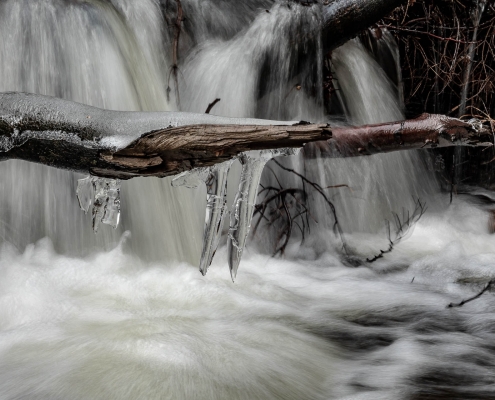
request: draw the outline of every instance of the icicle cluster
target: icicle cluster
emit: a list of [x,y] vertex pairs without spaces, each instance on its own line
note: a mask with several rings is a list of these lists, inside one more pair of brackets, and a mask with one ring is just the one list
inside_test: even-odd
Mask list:
[[120,181],[112,179],[100,178],[89,176],[78,181],[78,186],[76,191],[80,207],[86,214],[89,210],[90,206],[93,205],[92,213],[93,229],[96,234],[98,230],[100,223],[110,225],[117,229],[120,218]]
[[212,261],[214,255],[218,246],[222,231],[223,222],[227,211],[227,181],[228,173],[234,160],[232,160],[206,168],[203,168],[185,172],[173,179],[172,184],[173,187],[185,186],[191,188],[198,187],[203,181],[206,185],[207,193],[207,200],[202,252],[200,264],[200,272],[205,275]]
[[[235,280],[239,266],[249,233],[254,212],[260,181],[265,164],[273,157],[281,156],[296,155],[300,149],[285,148],[276,150],[251,151],[240,154],[237,158],[240,162],[242,167],[240,178],[239,187],[230,212],[230,221],[228,235],[228,262],[232,280]],[[217,249],[221,237],[224,220],[228,212],[227,207],[227,192],[228,174],[234,159],[210,167],[194,169],[177,175],[172,182],[172,186],[179,187],[196,188],[204,183],[207,190],[205,224],[204,228],[202,253],[199,268],[201,273],[205,275],[211,263]],[[120,217],[120,181],[116,180],[89,176],[78,181],[77,195],[81,209],[87,214],[92,204],[93,230],[97,233],[100,223],[107,224],[117,228]]]
[[[238,158],[242,167],[238,192],[235,197],[230,216],[230,221],[228,237],[228,262],[232,280],[235,280],[242,255],[249,233],[260,182],[265,164],[273,157],[286,155],[296,155],[300,149],[285,148],[285,149],[243,152]],[[232,160],[207,168],[202,168],[184,172],[173,179],[172,186],[176,187],[183,186],[190,188],[197,188],[203,181],[206,185],[207,191],[207,202],[202,254],[200,264],[200,272],[205,275],[217,249],[221,235],[224,217],[227,213],[227,178],[229,170],[234,160]]]

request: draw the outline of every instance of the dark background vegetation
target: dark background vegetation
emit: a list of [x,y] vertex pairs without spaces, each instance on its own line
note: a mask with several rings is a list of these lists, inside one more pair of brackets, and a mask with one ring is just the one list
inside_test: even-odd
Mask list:
[[[410,0],[407,5],[400,7],[377,24],[361,34],[361,40],[375,56],[390,77],[399,87],[405,110],[406,118],[413,118],[422,113],[436,113],[464,119],[478,118],[495,130],[495,2],[490,0]],[[461,185],[479,185],[493,189],[495,185],[495,149],[483,150],[479,148],[449,148],[430,151],[434,157],[442,166],[441,176],[447,190],[456,190]],[[377,50],[381,47],[385,29],[392,33],[399,47],[400,61],[400,74],[399,79],[392,61]],[[326,80],[327,99],[331,98],[334,87]]]
[[[495,130],[495,28],[495,2],[475,0],[411,0],[407,5],[399,8],[377,25],[376,29],[387,29],[393,33],[399,46],[403,87],[403,93],[406,117],[410,118],[424,112],[444,114],[465,119],[476,117],[491,125],[492,131]],[[485,150],[470,148],[456,149],[452,148],[433,152],[442,156],[445,166],[443,181],[447,186],[452,185],[455,191],[459,185],[474,184],[492,188],[495,182],[495,153],[493,149]]]

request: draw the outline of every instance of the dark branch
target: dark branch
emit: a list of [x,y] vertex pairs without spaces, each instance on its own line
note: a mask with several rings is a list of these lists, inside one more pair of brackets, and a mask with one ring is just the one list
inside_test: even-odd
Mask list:
[[221,99],[220,98],[216,98],[214,101],[209,104],[205,112],[207,114],[209,114],[213,108],[217,103],[221,101]]
[[448,308],[461,307],[465,304],[474,300],[482,296],[485,292],[489,290],[495,281],[495,280],[490,280],[484,289],[476,295],[472,297],[462,301],[459,303],[451,303],[446,307]]
[[394,233],[391,232],[390,221],[387,221],[387,224],[389,247],[382,251],[373,257],[366,260],[368,263],[372,263],[380,259],[386,254],[390,253],[399,242],[403,240],[415,223],[417,223],[426,211],[426,204],[422,203],[420,199],[415,200],[415,208],[412,214],[403,210],[402,217],[395,213],[393,214],[395,229]]

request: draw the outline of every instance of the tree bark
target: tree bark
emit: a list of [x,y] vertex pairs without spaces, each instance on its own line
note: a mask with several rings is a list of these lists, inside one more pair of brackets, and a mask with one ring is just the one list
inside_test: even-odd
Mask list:
[[468,122],[442,115],[432,114],[423,114],[417,118],[402,121],[353,127],[332,127],[332,138],[325,143],[308,144],[305,148],[305,154],[311,157],[319,156],[328,157],[351,157],[406,150],[454,146],[454,145],[471,146],[493,146],[493,137],[489,130],[476,120]]
[[439,115],[425,115],[413,120],[357,127],[331,127],[327,124],[311,124],[304,122],[283,122],[247,119],[234,119],[211,116],[205,114],[120,112],[105,110],[51,97],[16,93],[2,93],[0,97],[0,160],[19,159],[110,178],[128,179],[139,176],[166,177],[192,168],[208,166],[225,161],[245,151],[289,147],[301,147],[310,142],[324,141],[324,144],[306,145],[305,153],[310,157],[321,155],[328,157],[348,157],[409,149],[459,145],[475,146],[491,144],[492,138],[488,131],[479,124]]

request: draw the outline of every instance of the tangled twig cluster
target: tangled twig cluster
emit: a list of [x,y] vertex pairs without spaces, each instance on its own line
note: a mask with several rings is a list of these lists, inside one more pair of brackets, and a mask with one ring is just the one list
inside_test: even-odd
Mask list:
[[[334,220],[333,229],[335,233],[341,240],[343,253],[348,254],[348,250],[342,229],[337,214],[335,206],[325,191],[325,190],[345,187],[348,185],[339,185],[323,187],[292,168],[287,168],[274,158],[273,164],[287,173],[294,175],[301,180],[302,188],[285,188],[278,179],[276,173],[273,174],[278,186],[261,186],[259,193],[259,197],[260,203],[256,204],[255,214],[256,220],[253,231],[253,235],[255,235],[262,221],[277,229],[275,248],[273,255],[279,254],[283,255],[295,228],[299,229],[301,236],[301,241],[304,242],[306,234],[310,233],[311,226],[310,221],[317,222],[310,210],[308,203],[308,193],[310,188],[320,195],[328,206],[332,214]],[[270,165],[265,168],[271,170]]]
[[495,3],[484,0],[410,0],[408,5],[401,7],[379,24],[378,28],[391,30],[400,45],[406,109],[412,114],[417,114],[426,110],[447,115],[476,117],[490,121],[493,127],[493,119],[495,115],[495,98],[493,94],[495,87]]

